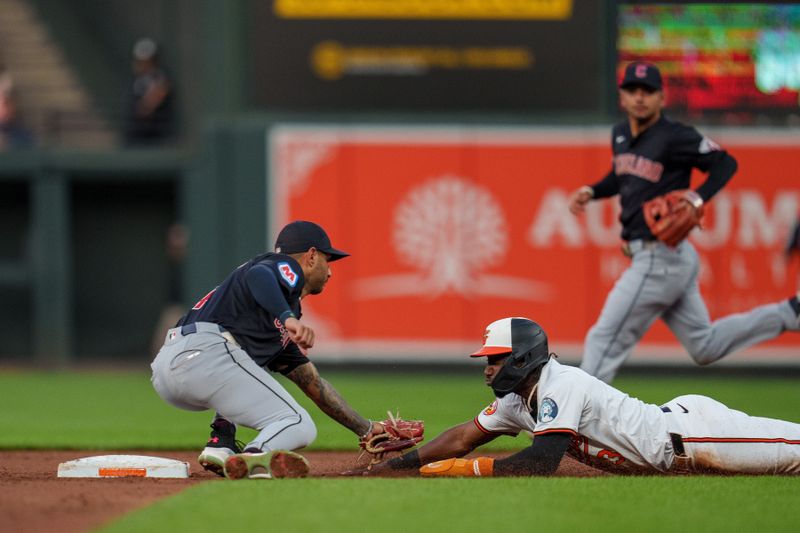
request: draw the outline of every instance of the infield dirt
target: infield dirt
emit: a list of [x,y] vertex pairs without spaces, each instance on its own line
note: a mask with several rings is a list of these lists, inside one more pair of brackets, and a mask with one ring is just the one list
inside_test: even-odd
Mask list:
[[[230,482],[204,470],[196,463],[197,451],[149,451],[145,450],[113,451],[94,450],[90,451],[71,450],[67,451],[0,451],[0,524],[11,527],[8,531],[24,533],[57,531],[67,533],[88,531],[131,511],[171,495],[199,482]],[[185,479],[120,478],[110,479],[68,479],[56,477],[59,463],[78,458],[106,454],[146,455],[176,459],[188,462],[190,466],[190,477]],[[311,467],[310,475],[314,477],[338,476],[357,464],[358,452],[331,452],[309,451],[301,453],[309,460]],[[599,476],[605,474],[566,457],[562,462],[556,475],[575,477]]]

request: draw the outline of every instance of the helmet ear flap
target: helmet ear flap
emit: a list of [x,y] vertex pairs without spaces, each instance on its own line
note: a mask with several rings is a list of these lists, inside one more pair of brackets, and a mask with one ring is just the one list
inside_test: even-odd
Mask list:
[[491,386],[496,396],[501,398],[512,392],[515,392],[525,381],[529,376],[539,371],[544,365],[546,361],[541,362],[537,364],[525,364],[524,359],[516,362],[507,361],[494,378]]
[[492,381],[492,387],[497,397],[502,397],[515,390],[534,372],[542,367],[550,359],[548,347],[547,337],[543,329],[535,322],[522,318],[514,318],[512,322],[512,353],[506,360],[504,364]]

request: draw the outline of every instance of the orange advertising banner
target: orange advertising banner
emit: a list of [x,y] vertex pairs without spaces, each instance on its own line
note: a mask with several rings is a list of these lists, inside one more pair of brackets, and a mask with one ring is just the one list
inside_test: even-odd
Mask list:
[[[579,360],[585,334],[597,318],[609,290],[630,261],[620,253],[617,199],[594,202],[582,217],[572,216],[567,208],[569,193],[579,186],[598,180],[610,167],[609,128],[370,127],[276,126],[269,133],[271,236],[288,220],[311,219],[326,228],[334,244],[353,256],[332,265],[333,276],[324,294],[303,300],[305,317],[317,332],[316,356],[339,358],[378,358],[390,355],[433,360],[461,358],[480,344],[486,324],[505,316],[527,316],[542,324],[551,339],[551,348],[568,359]],[[701,255],[701,287],[712,318],[787,298],[797,290],[797,266],[784,258],[784,246],[800,209],[800,143],[781,135],[746,136],[724,129],[709,134],[739,160],[739,172],[708,207],[705,228],[691,237]],[[667,328],[658,323],[645,337],[633,356],[647,359],[690,360]],[[800,335],[789,334],[732,357],[741,360],[794,358],[800,343]],[[699,173],[692,178],[695,187],[705,178]]]

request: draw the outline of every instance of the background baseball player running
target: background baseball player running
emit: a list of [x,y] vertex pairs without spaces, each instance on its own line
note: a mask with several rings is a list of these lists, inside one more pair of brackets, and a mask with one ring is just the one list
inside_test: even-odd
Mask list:
[[[316,438],[316,427],[311,417],[268,372],[280,372],[293,381],[326,414],[362,438],[384,430],[379,423],[373,423],[357,413],[330,383],[321,377],[305,352],[314,345],[315,332],[301,321],[301,298],[322,292],[331,275],[329,263],[349,255],[332,247],[325,230],[312,222],[297,221],[284,226],[277,238],[274,252],[260,255],[239,266],[216,288],[199,301],[167,334],[164,345],[151,365],[153,387],[164,400],[180,408],[190,410],[216,410],[210,439],[198,459],[205,468],[232,478],[303,475],[308,469],[304,459],[298,455],[276,450],[296,450],[309,444]],[[242,450],[235,438],[236,424],[256,429],[258,433]]]
[[[633,63],[627,66],[619,91],[621,104],[629,119],[613,127],[612,135],[613,167],[605,177],[590,186],[581,187],[572,194],[569,207],[574,214],[582,213],[588,201],[620,195],[623,248],[632,259],[631,265],[621,276],[608,296],[597,321],[587,334],[581,368],[606,382],[611,382],[635,345],[658,317],[662,318],[694,360],[701,365],[709,364],[736,350],[776,337],[784,331],[799,329],[800,304],[796,294],[784,301],[758,307],[746,313],[736,314],[712,322],[700,293],[697,279],[699,267],[697,252],[688,240],[683,240],[673,247],[656,240],[643,216],[642,205],[647,201],[673,191],[682,190],[683,207],[697,222],[704,202],[708,202],[731,178],[737,167],[735,160],[710,139],[699,134],[694,128],[668,120],[661,113],[664,101],[660,71],[653,64]],[[708,178],[694,191],[689,190],[692,167],[708,172]]]
[[[374,466],[370,473],[383,474],[394,471],[419,472],[433,476],[476,476],[547,475],[554,473],[565,453],[592,466],[615,473],[671,473],[714,472],[758,474],[800,474],[800,424],[752,416],[730,409],[713,399],[697,395],[680,396],[659,407],[631,397],[577,368],[560,365],[549,353],[546,332],[530,319],[512,317],[498,320],[488,326],[483,347],[471,357],[487,357],[485,372],[486,384],[494,390],[497,399],[473,419],[449,429],[426,444],[402,456]],[[524,430],[534,433],[533,445],[515,454],[497,461],[491,458],[459,459],[477,447],[502,435],[515,435]]]

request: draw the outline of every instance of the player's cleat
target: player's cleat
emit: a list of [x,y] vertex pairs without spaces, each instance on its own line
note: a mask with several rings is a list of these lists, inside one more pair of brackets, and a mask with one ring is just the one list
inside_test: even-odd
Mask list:
[[255,453],[246,452],[230,456],[225,462],[224,471],[227,479],[241,479],[245,478],[254,479],[289,478],[305,477],[309,471],[308,461],[302,456],[290,451],[279,450],[271,452]]
[[212,430],[206,446],[198,457],[198,461],[203,468],[215,473],[220,476],[224,476],[224,469],[225,461],[231,456],[242,452],[241,444],[235,440],[235,426],[226,420],[222,419],[217,419],[211,425]]

